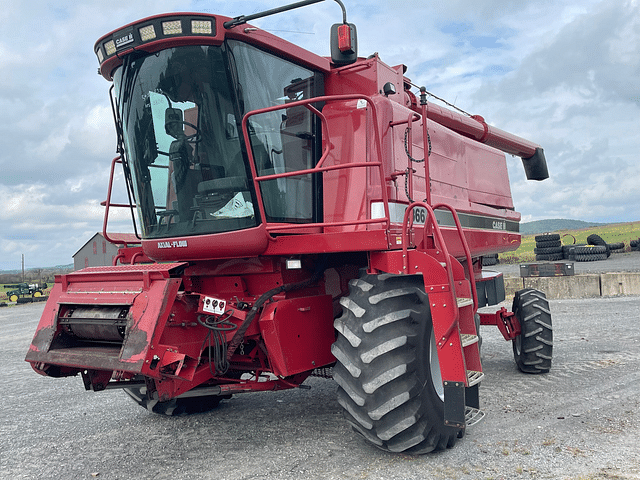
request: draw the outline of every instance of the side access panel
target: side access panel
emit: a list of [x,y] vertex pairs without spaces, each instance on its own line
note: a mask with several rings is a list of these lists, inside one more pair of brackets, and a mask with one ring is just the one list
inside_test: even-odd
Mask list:
[[328,295],[296,298],[274,302],[266,306],[259,320],[260,328],[268,351],[273,373],[279,376],[288,376],[312,370],[335,362],[335,358],[331,352],[331,346],[335,340],[335,334],[333,326],[333,314],[332,297]]

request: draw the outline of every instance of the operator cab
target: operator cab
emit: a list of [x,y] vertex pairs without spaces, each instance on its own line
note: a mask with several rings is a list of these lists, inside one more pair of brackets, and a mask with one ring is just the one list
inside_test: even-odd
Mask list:
[[135,52],[127,56],[113,74],[118,110],[131,181],[144,238],[161,238],[208,234],[247,229],[264,222],[310,223],[317,220],[317,188],[310,174],[262,181],[259,187],[264,204],[266,219],[259,219],[252,170],[247,152],[251,148],[257,176],[261,176],[313,168],[318,157],[320,138],[314,114],[302,106],[252,116],[248,125],[249,146],[245,142],[240,121],[247,112],[322,95],[322,82],[319,74],[240,41],[228,40],[219,45],[188,45],[165,49],[149,54]]

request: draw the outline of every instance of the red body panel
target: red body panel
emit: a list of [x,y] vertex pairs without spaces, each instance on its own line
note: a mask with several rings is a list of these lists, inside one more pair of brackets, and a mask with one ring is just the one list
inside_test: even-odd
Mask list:
[[335,336],[332,323],[328,322],[318,322],[317,318],[331,318],[333,314],[331,296],[322,296],[297,298],[270,304],[264,311],[259,321],[260,327],[267,349],[271,353],[273,373],[279,376],[289,376],[315,369],[316,367],[331,364],[334,360],[330,350],[331,345],[335,340]]

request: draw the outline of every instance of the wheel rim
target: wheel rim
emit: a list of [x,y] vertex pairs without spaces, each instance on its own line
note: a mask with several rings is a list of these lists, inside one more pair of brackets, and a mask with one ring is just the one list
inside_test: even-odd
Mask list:
[[436,392],[440,399],[444,402],[444,387],[442,381],[441,372],[440,368],[434,331],[432,329],[430,339],[430,345],[429,349],[430,355],[429,361],[430,365],[430,372],[433,385]]

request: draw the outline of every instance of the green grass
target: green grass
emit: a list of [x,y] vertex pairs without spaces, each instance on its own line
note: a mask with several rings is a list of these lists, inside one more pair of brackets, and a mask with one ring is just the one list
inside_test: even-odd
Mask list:
[[[596,234],[603,238],[607,243],[616,243],[623,242],[625,245],[625,250],[629,252],[630,246],[630,241],[640,238],[640,221],[636,222],[620,223],[575,230],[564,230],[553,232],[560,234],[563,245],[574,244],[586,244],[588,235]],[[500,254],[499,257],[501,263],[508,263],[531,262],[535,261],[534,247],[536,246],[535,239],[536,234],[530,235],[523,235],[521,245],[517,250]]]

